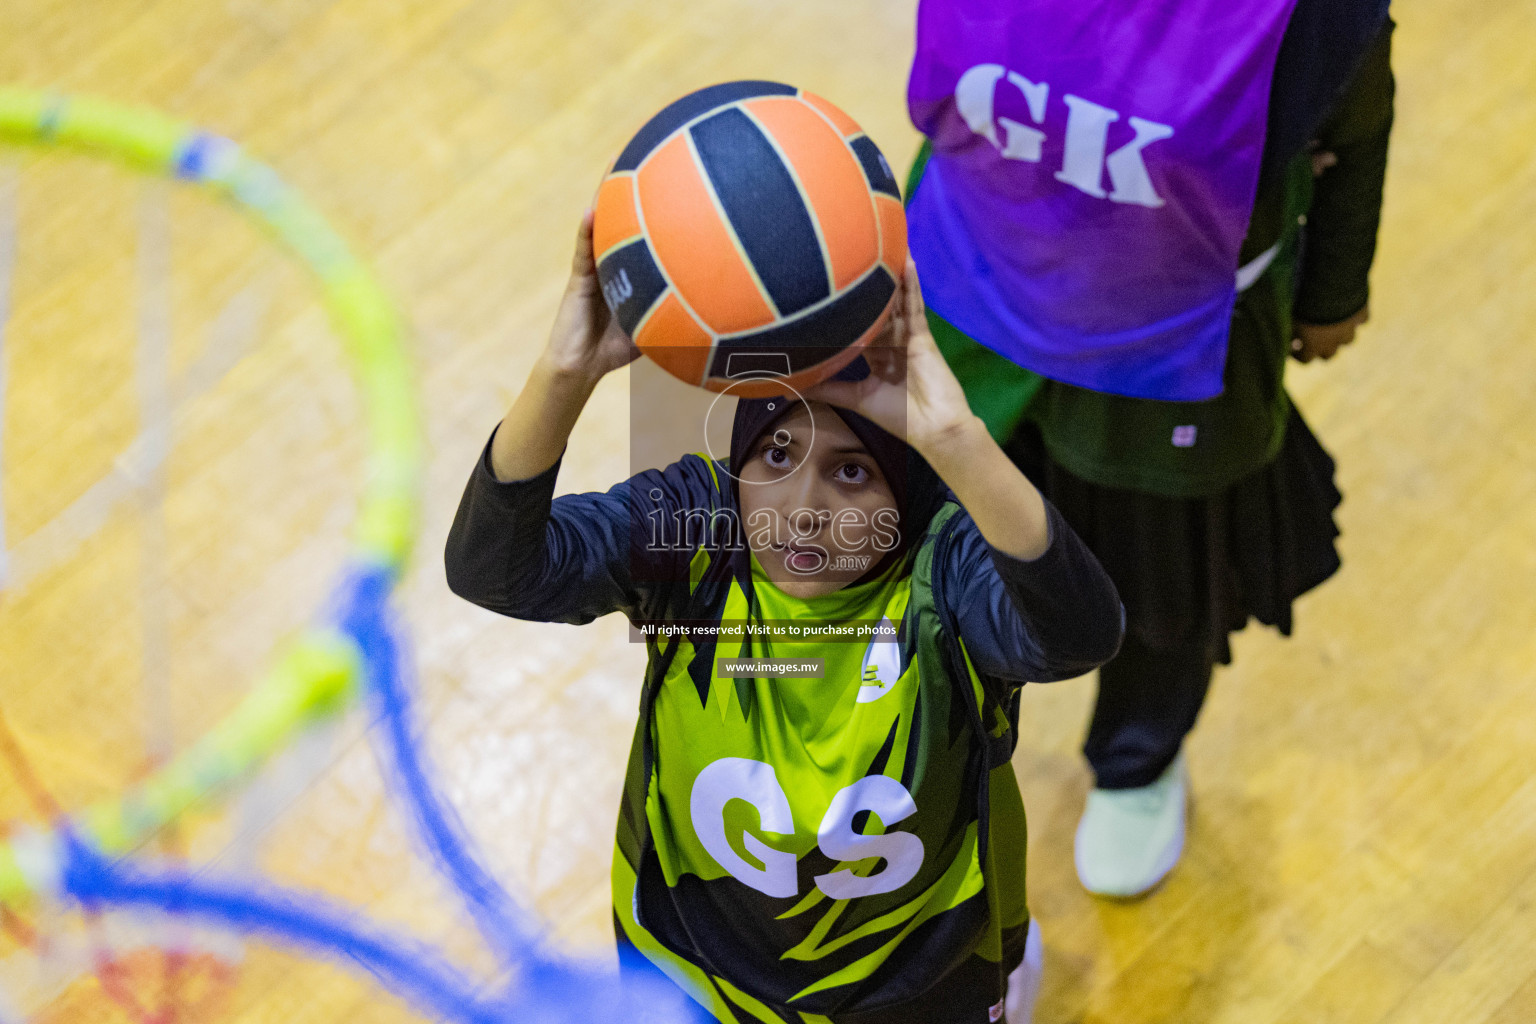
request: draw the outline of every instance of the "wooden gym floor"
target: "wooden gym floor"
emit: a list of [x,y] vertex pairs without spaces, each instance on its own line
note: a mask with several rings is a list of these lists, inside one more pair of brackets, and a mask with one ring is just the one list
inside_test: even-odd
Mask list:
[[[1536,173],[1536,1],[1416,0],[1397,9],[1398,116],[1369,328],[1334,362],[1290,370],[1294,396],[1340,465],[1343,572],[1300,604],[1290,641],[1254,627],[1237,638],[1235,665],[1220,672],[1190,749],[1196,805],[1186,858],[1166,885],[1139,904],[1099,903],[1077,888],[1070,847],[1089,777],[1076,751],[1093,692],[1091,679],[1028,690],[1017,766],[1031,819],[1030,891],[1047,947],[1040,1024],[1528,1024],[1536,1014]],[[582,629],[505,621],[452,598],[443,581],[441,546],[467,472],[540,348],[563,281],[573,227],[606,162],[648,114],[679,94],[719,79],[765,77],[807,86],[845,107],[901,167],[917,148],[902,99],[912,40],[913,2],[346,0],[155,0],[138,4],[12,0],[0,49],[0,80],[152,104],[242,141],[302,189],[377,267],[414,328],[431,450],[421,545],[404,590],[437,765],[498,873],[532,895],[572,947],[603,951],[610,941],[606,883],[616,802],[644,656],[615,617]],[[12,577],[0,603],[0,707],[43,780],[71,807],[117,790],[156,750],[184,744],[226,708],[278,638],[321,602],[341,551],[361,446],[343,366],[301,277],[225,211],[87,163],[6,155],[0,197],[20,223],[5,348],[3,519]],[[272,825],[260,854],[267,871],[328,890],[476,956],[430,873],[414,861],[353,732],[338,763]],[[253,948],[214,1021],[414,1020],[399,1003],[352,976]],[[627,472],[627,394],[622,374],[604,383],[573,438],[560,487],[603,489]],[[174,450],[161,472],[145,454],[144,362],[169,367]],[[66,991],[48,1020],[127,1020],[86,983]],[[169,229],[170,273],[159,278],[133,256],[139,237]],[[31,814],[9,775],[0,778],[0,822]],[[213,827],[183,838],[196,852],[227,847]]]

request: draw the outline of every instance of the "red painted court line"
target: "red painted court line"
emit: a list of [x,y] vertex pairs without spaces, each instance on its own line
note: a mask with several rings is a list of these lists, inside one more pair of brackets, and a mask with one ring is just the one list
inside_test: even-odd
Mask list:
[[[93,938],[94,971],[104,994],[138,1024],[178,1024],[178,1004],[185,958],[179,953],[166,952],[157,1010],[152,1011],[141,1004],[122,977],[122,966],[115,960],[102,937],[99,909],[86,907],[85,917]],[[0,709],[0,754],[37,813],[55,824],[62,823],[65,816],[61,806],[41,782],[4,715]],[[0,927],[28,949],[37,949],[39,938],[34,928],[8,907],[0,906]],[[161,843],[174,856],[184,855],[184,847],[178,830],[173,827],[162,832]],[[143,765],[142,774],[148,775],[156,766],[152,760]]]

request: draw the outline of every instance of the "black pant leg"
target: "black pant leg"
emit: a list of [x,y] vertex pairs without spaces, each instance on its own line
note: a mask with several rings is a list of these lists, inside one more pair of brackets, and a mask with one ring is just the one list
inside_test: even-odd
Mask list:
[[[1119,655],[1101,668],[1096,706],[1083,749],[1102,789],[1136,788],[1154,782],[1176,755],[1202,706],[1216,660],[1230,661],[1226,632],[1241,627],[1248,615],[1227,550],[1228,496],[1176,498],[1100,486],[1079,478],[1052,460],[1037,426],[1025,421],[1010,440],[1004,451],[1056,507],[1098,558],[1119,591],[1127,613],[1127,630]],[[1257,486],[1268,494],[1264,479]]]
[[1192,729],[1205,698],[1213,671],[1214,654],[1204,640],[1155,649],[1139,638],[1134,630],[1128,630],[1118,656],[1100,668],[1096,704],[1083,750],[1095,774],[1097,787],[1108,789],[1134,788],[1152,784],[1176,757],[1185,735]]

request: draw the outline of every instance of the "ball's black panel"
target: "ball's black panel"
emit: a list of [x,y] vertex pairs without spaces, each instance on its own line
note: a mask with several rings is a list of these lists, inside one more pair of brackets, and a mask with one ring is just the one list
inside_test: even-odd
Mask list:
[[[838,299],[815,311],[778,326],[757,331],[721,337],[716,345],[708,376],[715,378],[743,375],[744,368],[762,365],[759,372],[796,373],[820,363],[858,339],[874,324],[895,292],[896,284],[882,264]],[[787,365],[787,370],[779,371],[776,365]]]
[[886,160],[873,142],[866,136],[859,136],[849,143],[861,163],[867,180],[873,190],[885,193],[899,200],[901,199],[899,187]]
[[724,83],[702,89],[676,100],[657,114],[641,128],[621,154],[614,168],[615,171],[634,170],[654,148],[675,131],[691,120],[715,108],[739,100],[768,95],[795,95],[799,91],[793,87],[774,82],[749,80]]
[[633,338],[635,328],[666,289],[667,282],[656,263],[646,240],[642,238],[609,252],[598,266],[598,274],[604,299],[625,333]]
[[780,316],[789,316],[831,295],[821,246],[805,202],[787,167],[757,124],[738,108],[731,108],[695,124],[690,132],[706,173],[747,256],[759,276]]

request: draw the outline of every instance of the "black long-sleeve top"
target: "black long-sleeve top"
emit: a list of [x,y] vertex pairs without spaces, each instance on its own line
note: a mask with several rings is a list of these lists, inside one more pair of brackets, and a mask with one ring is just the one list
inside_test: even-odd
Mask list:
[[[473,603],[508,616],[535,621],[581,623],[620,610],[635,624],[714,620],[722,613],[705,588],[691,589],[688,566],[694,551],[646,543],[657,514],[670,523],[679,511],[710,508],[730,493],[718,490],[708,462],[692,455],[662,470],[645,471],[606,491],[552,497],[559,463],[531,480],[499,483],[490,469],[488,445],[469,479],[446,544],[445,563],[450,589]],[[1079,676],[1114,656],[1121,636],[1122,614],[1116,589],[1090,551],[1047,502],[1050,544],[1043,556],[1026,562],[992,548],[963,511],[936,575],[941,575],[949,611],[980,674],[1015,685]]]

